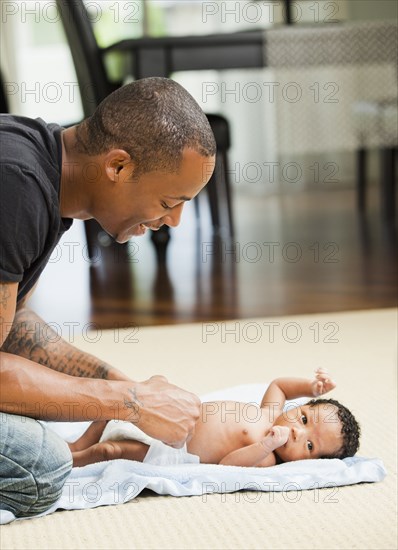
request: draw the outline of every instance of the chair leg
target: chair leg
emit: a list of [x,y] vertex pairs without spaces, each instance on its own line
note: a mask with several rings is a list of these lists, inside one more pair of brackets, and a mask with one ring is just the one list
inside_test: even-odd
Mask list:
[[157,258],[158,265],[163,265],[166,263],[166,259],[167,247],[169,242],[171,238],[170,234],[170,230],[168,226],[164,225],[157,231],[151,231],[151,240],[154,245]]
[[195,214],[197,223],[199,223],[200,219],[200,208],[199,199],[200,201],[199,195],[194,198],[194,202]]
[[363,148],[357,149],[357,158],[356,156],[357,166],[356,168],[357,172],[357,205],[360,213],[364,213],[366,209],[366,171],[367,151]]
[[99,224],[94,220],[91,219],[84,221],[84,225],[86,237],[88,253],[90,260],[92,260],[96,257],[98,244],[97,237],[99,229],[98,226]]
[[[228,235],[232,237],[234,234],[234,229],[230,183],[227,168],[227,157],[226,152],[217,152],[216,165],[212,176],[206,188],[208,193],[212,224],[216,233],[219,232],[223,224],[223,219],[226,219],[226,224]],[[226,216],[223,215],[226,209]]]
[[383,219],[389,221],[395,219],[395,196],[396,174],[396,148],[392,147],[384,148],[380,151],[381,161],[381,212]]
[[219,153],[216,157],[216,163],[214,171],[206,187],[207,194],[208,194],[210,210],[212,225],[216,233],[219,232],[221,226],[220,215],[220,191],[218,183],[219,178],[221,169]]
[[229,236],[232,237],[235,235],[234,221],[233,217],[232,204],[232,197],[230,181],[229,175],[228,164],[228,160],[226,152],[224,152],[223,157],[223,176],[225,184],[225,191],[227,206]]

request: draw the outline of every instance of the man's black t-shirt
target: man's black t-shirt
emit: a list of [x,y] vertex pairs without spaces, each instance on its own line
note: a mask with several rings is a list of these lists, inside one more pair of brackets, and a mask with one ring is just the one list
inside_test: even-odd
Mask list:
[[73,220],[60,217],[60,190],[62,159],[61,127],[55,124],[46,124],[41,118],[33,119],[9,115],[0,115],[0,282],[18,282],[18,301],[22,299],[35,284],[63,233],[72,225]]

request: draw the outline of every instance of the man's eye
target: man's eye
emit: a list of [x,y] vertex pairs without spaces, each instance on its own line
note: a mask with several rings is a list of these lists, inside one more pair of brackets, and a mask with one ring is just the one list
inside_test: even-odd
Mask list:
[[172,208],[165,203],[162,203],[161,206],[165,209],[170,209]]
[[309,440],[307,443],[308,450],[311,451],[313,450],[313,445]]
[[306,415],[302,414],[301,417],[302,420],[304,425],[307,424],[307,419]]

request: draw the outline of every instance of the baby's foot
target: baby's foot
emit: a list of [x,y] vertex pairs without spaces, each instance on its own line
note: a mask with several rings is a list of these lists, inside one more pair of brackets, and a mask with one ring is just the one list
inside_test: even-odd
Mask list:
[[285,444],[289,438],[290,428],[283,426],[273,426],[270,430],[268,434],[260,441],[265,450],[269,453],[273,451],[277,448]]

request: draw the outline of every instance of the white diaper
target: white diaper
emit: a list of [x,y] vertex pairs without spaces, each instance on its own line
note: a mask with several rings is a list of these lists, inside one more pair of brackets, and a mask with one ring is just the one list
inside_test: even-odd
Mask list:
[[173,448],[156,439],[149,436],[132,423],[119,420],[110,420],[107,424],[99,441],[110,440],[115,440],[130,439],[142,442],[149,445],[149,449],[143,461],[145,463],[167,466],[166,465],[195,463],[198,464],[200,461],[199,456],[188,453],[185,444],[183,448],[177,449]]
[[107,424],[104,430],[100,439],[100,442],[106,440],[116,440],[131,439],[139,441],[149,445],[153,442],[153,438],[147,435],[135,425],[130,422],[119,420],[110,420]]

